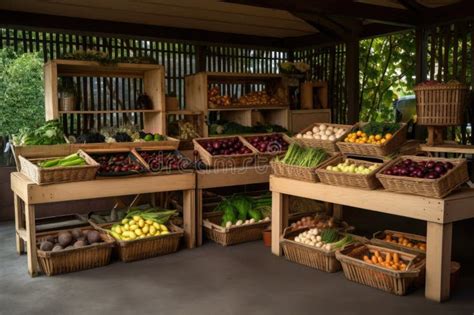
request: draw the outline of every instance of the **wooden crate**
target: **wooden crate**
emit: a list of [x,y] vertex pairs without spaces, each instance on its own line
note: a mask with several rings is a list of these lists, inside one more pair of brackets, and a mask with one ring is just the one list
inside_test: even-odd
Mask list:
[[[194,149],[199,152],[200,157],[204,164],[211,167],[218,168],[232,168],[246,166],[251,166],[255,165],[255,160],[258,152],[250,146],[245,143],[239,136],[224,136],[226,137],[221,137],[203,138],[193,139]],[[227,155],[213,155],[209,152],[201,145],[200,141],[214,139],[223,139],[225,138],[236,138],[243,143],[244,146],[250,149],[252,153],[243,154]]]
[[392,248],[397,250],[415,254],[420,255],[425,255],[427,251],[418,248],[412,247],[408,247],[398,243],[390,242],[385,240],[385,237],[388,233],[396,237],[402,237],[407,239],[413,242],[420,243],[424,243],[426,247],[426,237],[424,236],[408,233],[396,231],[388,230],[380,231],[373,234],[373,236],[370,242],[376,245],[382,246],[383,247]]

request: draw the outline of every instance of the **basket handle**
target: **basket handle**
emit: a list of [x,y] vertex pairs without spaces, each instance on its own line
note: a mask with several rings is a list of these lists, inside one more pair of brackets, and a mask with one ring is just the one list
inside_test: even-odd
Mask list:
[[94,229],[104,232],[104,233],[109,234],[109,231],[97,225],[93,220],[89,219],[88,222]]

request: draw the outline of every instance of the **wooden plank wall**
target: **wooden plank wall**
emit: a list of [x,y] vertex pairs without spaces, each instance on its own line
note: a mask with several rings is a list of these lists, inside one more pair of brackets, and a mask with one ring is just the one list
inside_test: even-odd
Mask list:
[[307,63],[311,66],[312,78],[315,80],[323,80],[328,82],[329,105],[332,110],[332,121],[339,123],[347,123],[347,98],[345,84],[345,60],[346,50],[344,44],[338,44],[333,46],[316,47],[302,50],[296,50],[294,53],[294,60]]
[[[196,72],[198,68],[196,61],[198,45],[185,43],[144,39],[105,37],[89,35],[78,35],[69,33],[51,32],[23,29],[12,29],[0,28],[0,48],[8,47],[19,53],[26,52],[41,52],[45,61],[56,58],[60,58],[63,54],[78,50],[92,49],[106,52],[113,57],[150,56],[166,67],[166,81],[167,93],[175,92],[184,108],[184,76]],[[96,110],[133,109],[137,98],[143,90],[143,80],[127,78],[75,78],[82,101],[81,110]],[[239,72],[264,72],[277,73],[279,63],[287,58],[287,52],[261,49],[215,46],[210,46],[204,48],[206,65],[204,70],[208,71]],[[143,118],[141,114],[96,114],[87,116],[69,115],[64,124],[68,134],[77,134],[83,130],[94,129],[99,129],[105,126],[117,126],[130,122],[143,126]],[[254,86],[250,89],[257,89],[260,87]]]
[[[426,56],[427,72],[427,79],[446,82],[452,80],[457,80],[466,84],[472,89],[474,88],[474,81],[472,76],[474,72],[474,63],[472,58],[474,57],[472,44],[474,39],[474,22],[470,21],[461,21],[456,23],[429,27],[425,29],[427,36]],[[472,126],[474,125],[474,99],[471,91],[471,96],[468,101],[468,109],[465,117],[465,121],[464,125],[458,128],[450,128],[447,136],[451,139],[461,140],[465,144],[474,144],[474,134],[466,127],[468,123]]]

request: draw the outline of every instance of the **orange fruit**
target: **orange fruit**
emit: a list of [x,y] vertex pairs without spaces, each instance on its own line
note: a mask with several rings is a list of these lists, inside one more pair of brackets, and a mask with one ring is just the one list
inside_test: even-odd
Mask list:
[[385,136],[386,141],[387,140],[390,140],[393,136],[391,133],[387,133]]

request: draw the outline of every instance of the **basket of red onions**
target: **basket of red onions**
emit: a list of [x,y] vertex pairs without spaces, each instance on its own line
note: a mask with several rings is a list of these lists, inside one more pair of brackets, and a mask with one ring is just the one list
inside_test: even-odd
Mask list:
[[228,137],[217,137],[193,139],[194,149],[198,152],[203,163],[214,168],[227,168],[247,166],[254,166],[255,164],[256,150],[252,148],[247,144],[238,136],[230,136]]
[[432,158],[419,156],[401,156],[396,159],[382,168],[376,176],[386,190],[401,193],[420,195],[429,197],[442,198],[446,196],[451,192],[467,181],[469,178],[466,159],[460,159]]
[[285,154],[288,149],[289,145],[293,140],[284,133],[274,133],[272,134],[268,134],[248,135],[242,136],[244,143],[251,147],[254,151],[258,152],[257,157],[257,162],[259,165],[268,164],[273,157],[280,155]]

